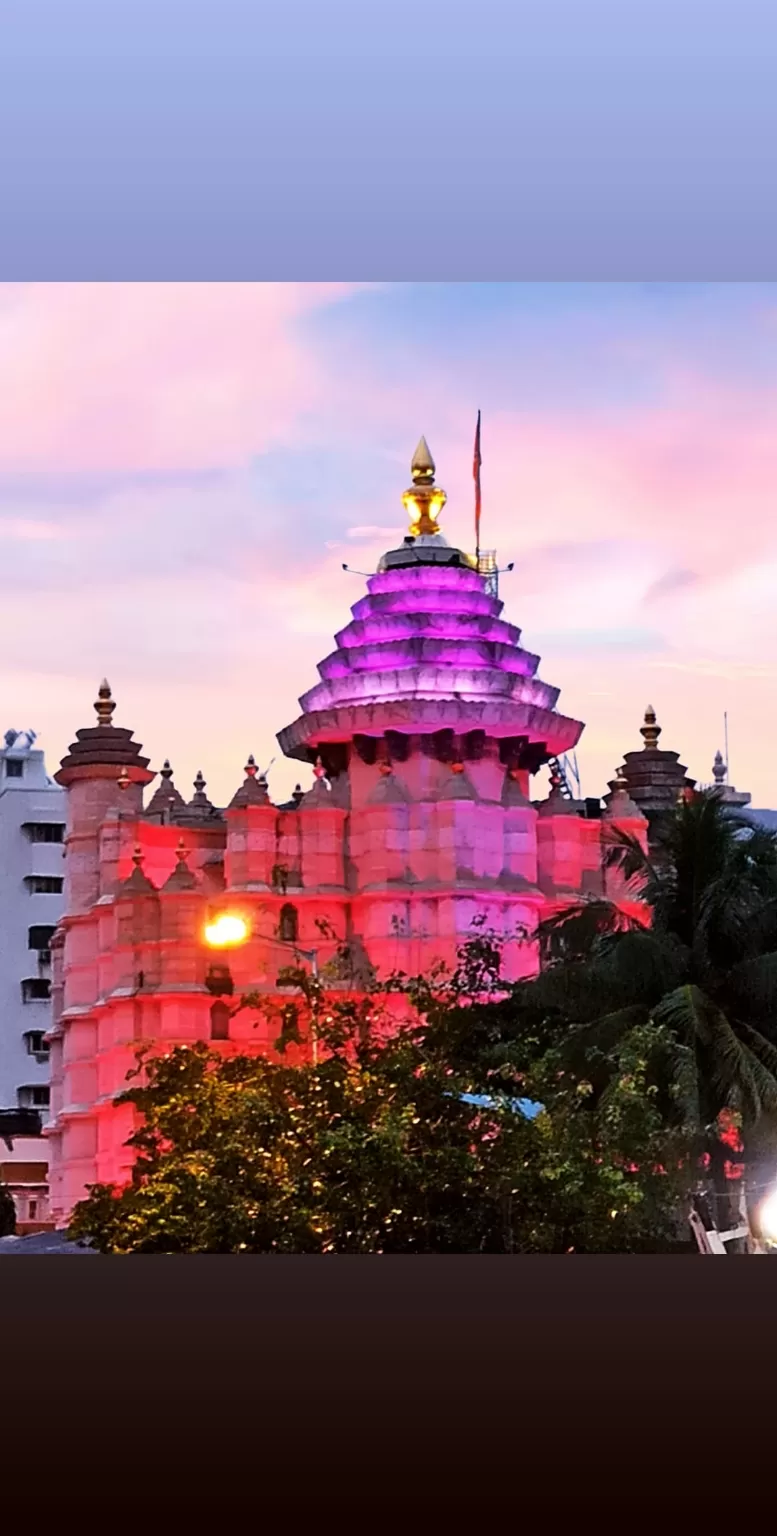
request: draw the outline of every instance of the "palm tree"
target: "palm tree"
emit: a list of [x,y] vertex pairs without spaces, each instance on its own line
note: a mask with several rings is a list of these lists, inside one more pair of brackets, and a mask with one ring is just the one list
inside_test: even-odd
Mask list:
[[663,826],[655,859],[633,837],[613,831],[606,862],[619,867],[653,913],[649,929],[628,920],[614,904],[597,898],[554,916],[541,930],[543,969],[535,982],[524,984],[520,1012],[536,1025],[541,1017],[548,1038],[571,1064],[586,1065],[595,1088],[603,1090],[608,1074],[608,1049],[651,1020],[665,1044],[655,1065],[657,1087],[669,1120],[694,1127],[711,1163],[711,1171],[718,1194],[725,1199],[727,1150],[719,1134],[721,1115],[734,1113],[740,1123],[744,1154],[751,1176],[755,1164],[777,1155],[777,835],[758,828],[728,808],[715,789],[689,795]]

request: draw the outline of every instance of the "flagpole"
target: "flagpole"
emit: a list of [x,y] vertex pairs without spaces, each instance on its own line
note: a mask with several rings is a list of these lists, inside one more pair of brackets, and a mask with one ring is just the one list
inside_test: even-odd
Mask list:
[[473,475],[475,483],[475,520],[476,542],[476,566],[479,571],[480,551],[481,490],[481,414],[478,410],[473,463]]

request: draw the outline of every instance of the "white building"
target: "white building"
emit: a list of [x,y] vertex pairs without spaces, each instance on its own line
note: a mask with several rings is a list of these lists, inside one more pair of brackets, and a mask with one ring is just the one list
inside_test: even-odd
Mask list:
[[[36,1115],[13,1117],[6,1112],[37,1111],[45,1121],[49,1099],[49,1061],[45,1035],[50,1026],[50,941],[63,908],[65,794],[47,775],[42,751],[34,749],[35,733],[8,731],[0,748],[0,1125],[14,1123],[25,1140],[23,1164],[47,1162],[47,1143],[41,1137],[34,1160],[26,1145],[29,1125],[35,1133]],[[20,1224],[28,1219],[25,1196],[14,1190]],[[42,1219],[45,1196],[38,1187],[34,1194],[36,1220]],[[2,1147],[3,1161],[10,1149]]]

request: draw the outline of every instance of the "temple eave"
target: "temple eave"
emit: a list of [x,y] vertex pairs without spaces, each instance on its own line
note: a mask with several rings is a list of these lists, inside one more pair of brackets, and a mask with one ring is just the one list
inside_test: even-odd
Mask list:
[[583,728],[582,723],[533,705],[502,701],[427,700],[415,698],[403,700],[390,700],[305,713],[278,734],[277,739],[285,756],[307,761],[311,750],[320,743],[344,743],[358,734],[379,737],[389,730],[424,736],[449,727],[461,731],[480,729],[495,739],[524,735],[531,744],[546,744],[548,757],[571,751],[579,741]]

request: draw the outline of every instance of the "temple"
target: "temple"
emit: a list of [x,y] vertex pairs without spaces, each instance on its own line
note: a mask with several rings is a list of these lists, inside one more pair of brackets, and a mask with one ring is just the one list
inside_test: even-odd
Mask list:
[[[452,963],[477,918],[502,936],[512,978],[537,970],[537,920],[583,896],[607,894],[634,913],[642,910],[603,859],[607,828],[619,827],[646,841],[649,820],[689,781],[675,754],[658,752],[655,716],[646,717],[644,750],[628,754],[603,804],[574,801],[560,765],[584,727],[558,710],[559,691],[539,678],[539,658],[522,644],[521,630],[505,618],[490,568],[446,542],[438,524],[446,499],[423,438],[411,463],[411,484],[403,498],[411,527],[401,546],[385,554],[291,723],[278,734],[282,751],[312,774],[312,785],[278,806],[251,756],[229,806],[214,807],[200,772],[188,800],[176,789],[168,762],[156,777],[131,731],[114,723],[115,704],[107,682],[99,688],[95,724],[79,731],[55,778],[67,793],[64,914],[52,944],[51,1111],[48,1125],[51,1207],[60,1226],[90,1183],[125,1180],[130,1170],[131,1109],[115,1105],[141,1044],[156,1050],[207,1039],[224,1052],[272,1052],[274,1031],[258,1009],[234,1012],[230,1001],[248,992],[279,998],[283,968],[300,961],[319,970],[338,962],[336,985],[362,992],[396,970],[418,975],[436,961]],[[550,767],[550,793],[533,802],[532,779],[545,764]]]

